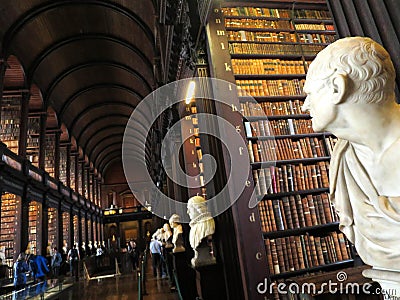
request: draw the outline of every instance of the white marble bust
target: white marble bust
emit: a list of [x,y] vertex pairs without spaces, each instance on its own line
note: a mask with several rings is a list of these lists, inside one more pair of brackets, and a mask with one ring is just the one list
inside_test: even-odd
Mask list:
[[173,251],[173,253],[183,252],[186,250],[184,246],[183,239],[183,235],[182,237],[183,231],[182,226],[180,223],[180,216],[176,214],[174,214],[170,217],[169,222],[170,225],[173,230],[173,235],[172,242],[174,246]]
[[320,52],[310,66],[305,83],[304,90],[307,95],[303,108],[310,111],[314,131],[330,131],[339,138],[332,155],[330,169],[330,186],[331,198],[340,216],[340,228],[351,242],[355,244],[358,253],[365,263],[372,266],[373,270],[368,270],[363,274],[377,281],[385,288],[396,288],[400,297],[400,279],[395,280],[388,284],[387,279],[393,280],[400,273],[400,168],[397,167],[400,160],[400,109],[395,96],[395,71],[388,53],[383,47],[369,38],[359,37],[342,38],[333,43]]
[[188,210],[187,211],[189,215],[191,220],[189,224],[191,228],[189,236],[189,240],[190,244],[193,249],[195,254],[192,260],[192,265],[197,266],[215,263],[215,259],[212,253],[212,247],[210,244],[212,240],[212,235],[215,231],[215,222],[207,208],[206,199],[200,196],[194,196],[189,199],[187,206]]

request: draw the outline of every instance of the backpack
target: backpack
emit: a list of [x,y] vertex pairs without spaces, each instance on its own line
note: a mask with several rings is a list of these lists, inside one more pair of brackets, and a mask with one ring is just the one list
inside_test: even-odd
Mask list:
[[72,250],[71,248],[71,254],[70,256],[71,260],[78,260],[78,253],[77,249],[73,248]]

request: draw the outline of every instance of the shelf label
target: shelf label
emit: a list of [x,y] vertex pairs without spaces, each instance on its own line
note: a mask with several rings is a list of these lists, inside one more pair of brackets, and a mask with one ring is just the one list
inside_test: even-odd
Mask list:
[[250,187],[251,185],[251,183],[248,179],[245,183],[246,188],[247,187]]
[[255,216],[254,211],[250,216],[249,218],[250,222],[254,223],[255,221]]
[[228,63],[224,63],[225,67],[225,71],[228,71],[226,72],[232,71],[231,67]]
[[216,7],[214,10],[214,13],[218,13],[219,11],[218,7],[217,9]]
[[243,147],[239,147],[239,153],[242,157],[243,153]]
[[221,23],[221,19],[220,18],[216,18],[215,21],[216,24],[220,24]]
[[222,41],[220,44],[221,45],[221,49],[224,50],[225,50],[225,45]]
[[235,128],[238,133],[241,133],[241,130],[240,125],[236,125]]
[[223,30],[216,30],[217,35],[220,36],[224,36],[225,35],[225,31]]
[[261,260],[262,258],[262,253],[258,252],[256,254],[256,258],[257,260]]

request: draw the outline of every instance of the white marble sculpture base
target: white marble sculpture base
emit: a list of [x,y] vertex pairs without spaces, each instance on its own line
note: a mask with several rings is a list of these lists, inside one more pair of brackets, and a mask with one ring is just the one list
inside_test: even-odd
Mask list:
[[371,279],[379,283],[383,292],[381,293],[384,297],[384,299],[396,300],[400,299],[400,271],[392,270],[387,270],[381,269],[373,268],[371,269],[367,269],[362,272],[363,276]]

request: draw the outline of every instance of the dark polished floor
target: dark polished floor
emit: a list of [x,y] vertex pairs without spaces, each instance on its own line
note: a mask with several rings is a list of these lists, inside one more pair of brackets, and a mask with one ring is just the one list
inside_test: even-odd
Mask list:
[[[100,279],[85,280],[81,279],[78,283],[74,283],[73,287],[66,290],[56,298],[62,300],[74,300],[79,299],[102,300],[133,300],[138,299],[138,283],[136,274],[130,274]],[[170,292],[169,282],[167,278],[154,278],[151,271],[151,266],[149,266],[147,273],[146,287],[147,295],[143,296],[143,300],[179,300],[178,294],[175,292]]]

